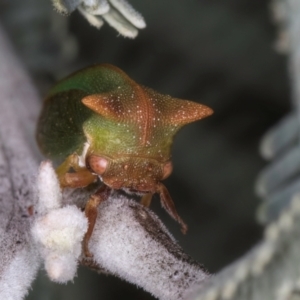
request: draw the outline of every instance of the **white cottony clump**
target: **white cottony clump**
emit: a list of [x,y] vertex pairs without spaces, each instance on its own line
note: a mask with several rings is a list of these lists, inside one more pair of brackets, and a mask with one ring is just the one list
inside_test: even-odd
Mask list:
[[76,273],[77,260],[81,253],[81,243],[87,230],[88,223],[86,218],[82,212],[75,206],[67,206],[62,208],[54,210],[47,214],[36,219],[32,229],[32,233],[35,240],[39,246],[41,255],[45,261],[46,270],[51,280],[59,282],[65,282],[69,280],[72,280]]
[[47,214],[38,218],[35,223],[36,223],[33,227],[33,234],[39,241],[42,244],[47,248],[51,249],[51,251],[59,252],[63,254],[71,252],[76,255],[80,255],[81,248],[74,245],[81,241],[84,233],[87,229],[87,220],[83,213],[75,206],[68,206],[55,210],[54,210]]
[[53,281],[64,282],[72,280],[76,273],[77,261],[81,253],[81,243],[87,230],[88,224],[87,219],[82,211],[73,205],[66,206],[61,208],[61,194],[57,178],[50,162],[41,163],[40,171],[38,177],[38,196],[37,215],[31,230],[34,239],[39,248],[40,254],[45,261],[45,267],[49,276]]
[[68,255],[60,255],[58,256],[54,254],[52,256],[50,253],[50,255],[46,257],[45,264],[45,268],[47,272],[47,273],[51,280],[61,283],[64,283],[68,281],[73,279],[77,269],[77,260],[75,260],[73,255],[72,254]]
[[44,214],[53,209],[59,208],[61,205],[62,196],[57,176],[54,170],[50,161],[45,161],[41,163],[38,175],[37,182],[37,188],[38,200],[37,204],[35,208],[38,214],[40,215]]

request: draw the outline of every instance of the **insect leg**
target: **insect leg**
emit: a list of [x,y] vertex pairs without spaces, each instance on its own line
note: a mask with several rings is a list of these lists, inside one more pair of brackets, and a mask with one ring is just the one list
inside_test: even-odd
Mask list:
[[62,177],[59,178],[60,185],[63,189],[65,187],[78,188],[87,186],[97,180],[97,175],[92,174],[89,170],[85,169],[81,169],[74,173],[67,173]]
[[78,165],[78,158],[76,154],[72,154],[68,156],[63,162],[56,170],[58,177],[61,177],[68,172],[69,172],[70,168],[75,166]]
[[157,188],[157,193],[159,193],[161,202],[161,204],[171,217],[175,219],[181,226],[181,230],[184,235],[186,233],[188,228],[187,226],[178,214],[176,210],[175,205],[167,189],[162,183],[158,183]]
[[[84,187],[94,182],[97,178],[97,176],[93,174],[87,169],[78,165],[78,156],[75,154],[69,155],[66,159],[56,170],[60,184],[62,188],[66,187],[70,187],[75,188]],[[72,167],[75,172],[76,173],[69,173],[70,167],[71,169]]]
[[148,193],[144,195],[143,195],[140,202],[141,204],[147,207],[149,207],[151,203],[153,194],[152,193]]
[[94,194],[90,197],[85,207],[85,214],[88,219],[88,229],[85,235],[83,242],[83,250],[86,257],[90,257],[94,256],[90,253],[88,246],[89,241],[92,234],[97,217],[98,213],[98,207],[101,203],[107,199],[110,193],[111,189],[105,185],[102,185],[100,189]]

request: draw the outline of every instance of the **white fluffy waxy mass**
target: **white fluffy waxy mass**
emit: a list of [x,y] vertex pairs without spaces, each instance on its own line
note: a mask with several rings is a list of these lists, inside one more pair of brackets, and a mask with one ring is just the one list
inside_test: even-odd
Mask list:
[[45,268],[50,278],[54,281],[61,282],[65,282],[73,279],[76,273],[78,259],[81,253],[81,245],[84,235],[87,230],[87,220],[84,214],[76,206],[72,205],[61,207],[61,196],[59,184],[54,171],[50,162],[43,162],[40,168],[38,179],[38,194],[37,215],[31,230],[33,236],[39,248],[41,255],[45,261]]
[[37,195],[38,199],[37,203],[35,207],[36,212],[40,215],[43,215],[52,210],[60,207],[61,205],[62,196],[58,180],[57,181],[57,176],[54,170],[50,161],[45,161],[40,164],[39,173],[37,179]]

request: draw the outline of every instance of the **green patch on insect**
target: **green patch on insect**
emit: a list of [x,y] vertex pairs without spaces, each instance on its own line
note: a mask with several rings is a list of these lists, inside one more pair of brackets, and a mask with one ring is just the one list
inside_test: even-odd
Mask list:
[[108,198],[112,190],[122,189],[127,192],[141,194],[143,204],[149,206],[153,193],[158,193],[163,207],[181,226],[182,232],[186,233],[187,227],[176,211],[175,206],[168,191],[161,181],[167,178],[172,172],[171,151],[174,136],[180,128],[189,123],[211,115],[213,111],[205,105],[161,94],[151,89],[138,84],[130,78],[121,70],[111,65],[103,64],[84,69],[73,74],[61,81],[52,88],[45,100],[37,128],[37,140],[41,150],[50,159],[63,161],[56,171],[61,187],[81,188],[89,185],[100,179],[102,183],[98,191],[86,202],[85,213],[89,221],[89,227],[84,240],[84,249],[85,255],[90,256],[88,249],[88,244],[97,216],[97,208],[101,202]]

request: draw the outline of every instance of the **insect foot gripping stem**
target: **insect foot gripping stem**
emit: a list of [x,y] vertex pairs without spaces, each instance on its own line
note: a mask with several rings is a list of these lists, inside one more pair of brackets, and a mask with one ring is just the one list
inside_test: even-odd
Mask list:
[[102,185],[101,187],[96,193],[91,196],[86,205],[85,210],[85,214],[88,220],[88,229],[85,235],[83,242],[83,250],[85,257],[90,257],[94,256],[90,253],[88,246],[89,241],[93,232],[98,213],[97,211],[98,207],[103,201],[107,200],[110,194],[111,190],[110,188],[105,185]]
[[157,193],[159,193],[162,207],[167,211],[170,216],[178,222],[181,226],[181,230],[183,234],[186,234],[188,227],[178,214],[176,210],[175,205],[166,187],[161,183],[160,182],[157,186]]

